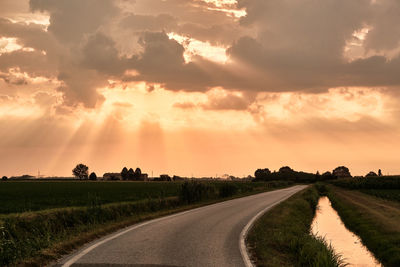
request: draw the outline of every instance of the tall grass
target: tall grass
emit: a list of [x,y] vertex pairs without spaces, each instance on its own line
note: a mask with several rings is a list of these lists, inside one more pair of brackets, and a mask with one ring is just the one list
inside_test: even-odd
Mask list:
[[321,238],[310,235],[310,226],[314,216],[319,197],[317,190],[313,187],[302,192],[298,193],[286,201],[283,202],[261,217],[250,231],[247,240],[257,266],[342,266],[344,265],[339,256],[335,254],[332,248]]

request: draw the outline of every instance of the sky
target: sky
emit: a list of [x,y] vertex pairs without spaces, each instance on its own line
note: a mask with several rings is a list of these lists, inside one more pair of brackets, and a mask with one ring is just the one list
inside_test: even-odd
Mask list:
[[42,174],[48,176],[72,176],[72,167],[81,162],[99,175],[108,172],[119,172],[124,166],[136,168],[155,176],[163,173],[190,177],[232,175],[245,177],[261,167],[276,170],[287,165],[297,170],[312,172],[330,171],[341,165],[346,165],[354,176],[382,169],[383,174],[399,174],[400,122],[400,18],[400,0],[390,0],[178,0],[0,0],[0,175]]

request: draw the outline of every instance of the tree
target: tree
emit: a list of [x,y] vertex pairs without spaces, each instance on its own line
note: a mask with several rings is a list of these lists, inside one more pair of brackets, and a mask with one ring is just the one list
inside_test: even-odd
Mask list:
[[288,166],[284,166],[279,169],[279,173],[285,173],[285,174],[289,173],[293,173],[294,171],[293,169]]
[[7,176],[3,176],[2,179],[2,181],[4,181],[8,180],[8,177]]
[[375,172],[371,171],[367,174],[366,173],[366,177],[377,177],[378,176]]
[[125,167],[124,167],[121,172],[121,176],[122,180],[127,180],[128,178],[128,169]]
[[140,168],[136,168],[134,175],[135,180],[140,180],[141,176],[141,169]]
[[382,172],[380,168],[378,171],[378,176],[382,176]]
[[128,180],[134,180],[135,176],[135,173],[131,167],[128,171]]
[[78,178],[82,180],[83,179],[88,179],[88,170],[89,170],[88,166],[84,165],[85,164],[79,163],[72,171],[73,175]]
[[331,172],[327,171],[328,172],[324,172],[321,176],[323,181],[324,180],[329,180],[334,178],[334,177]]
[[257,169],[254,174],[255,176],[255,178],[261,179],[270,174],[271,174],[271,171],[267,168],[263,168],[265,169]]
[[97,176],[95,172],[93,172],[89,175],[89,179],[92,180],[97,180]]
[[332,175],[339,178],[339,177],[343,178],[341,177],[352,177],[348,168],[344,166],[340,166],[336,168],[335,168],[332,173]]

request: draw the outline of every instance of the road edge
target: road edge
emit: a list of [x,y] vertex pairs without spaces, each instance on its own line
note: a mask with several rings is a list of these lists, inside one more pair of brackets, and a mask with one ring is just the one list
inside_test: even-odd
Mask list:
[[246,239],[249,231],[256,221],[259,218],[263,215],[269,210],[280,203],[286,200],[295,194],[302,191],[308,187],[309,186],[305,186],[305,187],[298,191],[292,193],[273,203],[269,205],[262,210],[253,217],[246,225],[242,230],[240,234],[239,243],[240,252],[244,263],[246,267],[255,267],[255,266],[251,260],[249,251],[246,245]]

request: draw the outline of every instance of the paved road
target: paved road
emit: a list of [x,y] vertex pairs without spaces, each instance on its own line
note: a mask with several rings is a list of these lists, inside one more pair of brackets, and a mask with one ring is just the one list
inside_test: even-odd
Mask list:
[[256,215],[262,211],[269,208],[299,191],[305,188],[305,186],[294,186],[289,188],[259,194],[215,204],[176,214],[129,227],[91,243],[75,253],[66,257],[57,264],[57,266],[197,266],[201,267],[212,266],[222,267],[227,266],[246,266],[241,253],[246,254],[244,247],[240,248],[240,239],[243,230]]

